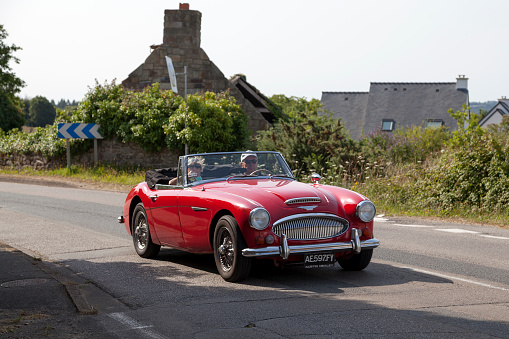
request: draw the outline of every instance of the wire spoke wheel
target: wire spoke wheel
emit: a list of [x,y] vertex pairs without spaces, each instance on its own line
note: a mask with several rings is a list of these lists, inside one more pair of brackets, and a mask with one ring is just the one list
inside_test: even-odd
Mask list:
[[225,215],[219,219],[214,232],[213,244],[214,254],[217,269],[225,281],[234,282],[244,280],[249,274],[251,267],[251,259],[242,256],[242,250],[247,247],[244,239],[236,221],[235,218],[229,215]]
[[232,237],[228,230],[222,227],[220,237],[220,245],[217,250],[217,254],[221,263],[223,271],[230,271],[232,267],[234,262],[235,248]]
[[138,221],[138,222],[135,226],[134,236],[136,245],[140,250],[144,250],[146,248],[148,241],[148,226],[146,220],[144,216],[141,216]]
[[143,204],[139,203],[135,208],[133,212],[132,223],[132,236],[135,249],[139,256],[146,258],[152,258],[156,256],[159,252],[161,246],[153,243],[151,237],[149,224]]

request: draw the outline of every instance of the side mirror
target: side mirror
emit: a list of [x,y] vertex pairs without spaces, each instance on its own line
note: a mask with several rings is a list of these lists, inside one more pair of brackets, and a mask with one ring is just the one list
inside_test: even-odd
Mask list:
[[318,184],[321,179],[321,176],[319,174],[315,173],[314,172],[311,176],[311,181],[312,179],[313,184]]

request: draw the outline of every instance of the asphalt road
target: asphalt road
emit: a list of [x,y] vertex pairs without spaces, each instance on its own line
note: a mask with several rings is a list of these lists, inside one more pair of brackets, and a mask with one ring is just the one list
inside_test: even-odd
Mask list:
[[100,312],[92,317],[98,335],[125,338],[218,338],[231,337],[258,338],[411,338],[509,338],[509,231],[492,227],[466,224],[457,224],[415,219],[394,219],[376,218],[375,235],[381,243],[367,269],[361,272],[345,272],[338,267],[307,270],[296,265],[280,271],[263,261],[256,265],[249,279],[239,284],[227,283],[217,274],[212,256],[191,254],[164,248],[156,260],[146,260],[137,256],[123,225],[117,223],[116,218],[121,212],[125,194],[69,188],[40,186],[0,182],[0,240],[29,254],[56,263],[99,288],[102,293],[84,292],[89,301]]

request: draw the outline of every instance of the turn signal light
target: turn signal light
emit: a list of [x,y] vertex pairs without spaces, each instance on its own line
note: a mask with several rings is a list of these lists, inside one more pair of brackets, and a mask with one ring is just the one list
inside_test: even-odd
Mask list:
[[362,235],[367,238],[371,239],[372,237],[372,233],[370,229],[368,228],[364,228],[362,231]]

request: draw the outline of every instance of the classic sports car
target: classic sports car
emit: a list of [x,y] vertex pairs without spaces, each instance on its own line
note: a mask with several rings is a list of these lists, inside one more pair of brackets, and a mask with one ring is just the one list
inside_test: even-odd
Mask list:
[[219,274],[227,281],[240,281],[248,276],[254,258],[271,258],[277,266],[287,263],[302,263],[307,267],[318,267],[333,266],[336,260],[344,270],[363,270],[370,263],[373,249],[379,245],[379,241],[373,237],[373,219],[375,215],[375,208],[372,202],[358,193],[342,188],[318,184],[319,175],[313,174],[313,184],[299,183],[281,154],[277,152],[258,152],[248,151],[186,155],[180,156],[177,170],[166,169],[147,171],[146,181],[135,186],[127,196],[122,215],[118,219],[132,236],[136,252],[143,258],[156,257],[162,245],[194,253],[213,253]]

